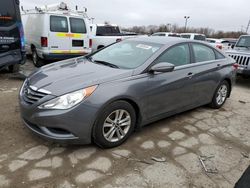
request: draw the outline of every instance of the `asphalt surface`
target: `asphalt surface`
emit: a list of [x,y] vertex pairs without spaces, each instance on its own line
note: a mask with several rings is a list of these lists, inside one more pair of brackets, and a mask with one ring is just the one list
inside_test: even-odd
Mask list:
[[21,74],[10,74],[5,71],[0,71],[0,139],[0,187],[37,188],[46,187],[50,188],[91,187],[102,187],[106,188],[117,187],[154,187],[207,188],[219,187],[228,188],[233,187],[250,163],[250,80],[238,78],[231,97],[221,109],[215,110],[205,107],[201,107],[154,123],[133,134],[127,142],[121,146],[113,149],[105,150],[100,149],[94,145],[82,146],[62,146],[45,141],[33,135],[28,129],[23,126],[20,116],[18,102],[18,93],[23,81],[24,75],[28,75],[34,68],[30,61],[21,68]]

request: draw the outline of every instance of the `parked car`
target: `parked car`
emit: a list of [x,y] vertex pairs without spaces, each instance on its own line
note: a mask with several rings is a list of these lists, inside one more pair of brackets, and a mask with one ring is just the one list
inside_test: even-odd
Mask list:
[[39,67],[43,65],[45,61],[50,60],[60,60],[83,55],[91,52],[91,45],[89,42],[90,38],[89,37],[90,32],[89,27],[89,21],[85,12],[81,11],[73,11],[69,9],[65,3],[62,3],[58,5],[53,5],[40,8],[36,8],[35,10],[25,11],[22,16],[26,38],[27,38],[26,45],[27,54],[31,54],[35,66]]
[[233,49],[226,51],[227,54],[234,59],[235,59],[239,66],[238,73],[239,74],[244,76],[245,77],[250,77],[250,35],[242,35],[237,42]]
[[152,36],[161,36],[174,37],[179,37],[181,36],[177,33],[165,32],[158,32],[151,35]]
[[235,44],[237,40],[238,39],[218,39],[212,38],[208,38],[205,40],[211,44],[209,45],[213,45],[212,46],[225,51],[226,50],[231,49]]
[[175,114],[201,106],[209,104],[214,108],[221,108],[230,94],[234,83],[236,70],[235,61],[216,49],[204,43],[184,39],[169,37],[145,37],[129,39],[109,46],[95,53],[79,58],[68,60],[45,66],[34,73],[25,80],[20,92],[20,102],[21,116],[25,124],[30,130],[44,138],[60,142],[88,144],[92,141],[101,147],[108,148],[120,145],[129,137],[134,130],[150,123]]
[[181,32],[180,37],[188,39],[195,40],[206,41],[206,36],[204,34],[192,33],[182,33]]
[[24,64],[25,62],[25,51],[24,44],[25,40],[24,38],[23,27],[20,15],[19,2],[19,1],[14,0],[2,1],[4,0],[0,1],[0,69],[7,67],[8,67],[9,71],[12,72],[18,72],[20,64]]
[[125,33],[121,31],[118,25],[112,24],[92,24],[91,23],[90,28],[92,35],[92,50],[95,51],[100,49],[104,47],[114,43],[119,42],[128,38],[138,37],[137,36],[137,35],[133,33],[134,34],[129,33]]

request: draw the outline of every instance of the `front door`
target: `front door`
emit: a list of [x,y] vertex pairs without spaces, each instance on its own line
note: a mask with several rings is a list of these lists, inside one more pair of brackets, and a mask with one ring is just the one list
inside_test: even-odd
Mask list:
[[147,112],[147,118],[152,118],[155,116],[175,111],[189,106],[193,104],[194,98],[194,89],[192,83],[193,69],[190,63],[190,49],[188,44],[180,44],[182,45],[175,46],[169,49],[160,56],[154,63],[166,62],[174,64],[176,66],[174,72],[164,73],[159,73],[149,75],[148,80],[148,86],[146,91],[147,105],[146,104]]

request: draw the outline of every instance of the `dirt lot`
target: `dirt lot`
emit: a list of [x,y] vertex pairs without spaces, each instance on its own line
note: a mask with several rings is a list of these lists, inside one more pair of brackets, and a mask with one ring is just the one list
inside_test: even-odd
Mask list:
[[[85,146],[73,146],[61,147],[56,144],[49,143],[34,136],[24,127],[19,116],[18,97],[18,92],[22,82],[20,75],[10,75],[3,71],[0,74],[0,136],[1,140],[0,151],[0,187],[36,188],[45,187],[58,187],[62,188],[79,187],[102,187],[106,188],[117,187],[198,187],[223,187],[228,188],[233,187],[236,182],[250,163],[250,84],[250,80],[238,79],[231,97],[221,110],[213,110],[207,107],[202,107],[155,123],[134,134],[127,142],[118,148],[107,150],[100,149],[93,145]],[[28,74],[34,67],[29,63],[22,67],[22,73]],[[199,159],[199,155],[210,172],[205,172]],[[152,157],[157,157],[153,161]]]

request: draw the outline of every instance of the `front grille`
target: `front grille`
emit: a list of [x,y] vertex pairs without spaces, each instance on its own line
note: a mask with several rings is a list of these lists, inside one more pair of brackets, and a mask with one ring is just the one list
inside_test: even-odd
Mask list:
[[47,95],[46,93],[43,93],[39,91],[37,91],[33,89],[26,83],[23,89],[23,98],[25,102],[29,104],[33,104],[41,99]]
[[229,56],[236,60],[237,63],[242,66],[246,66],[246,68],[249,64],[250,58],[249,56],[239,55],[234,55],[230,54]]

